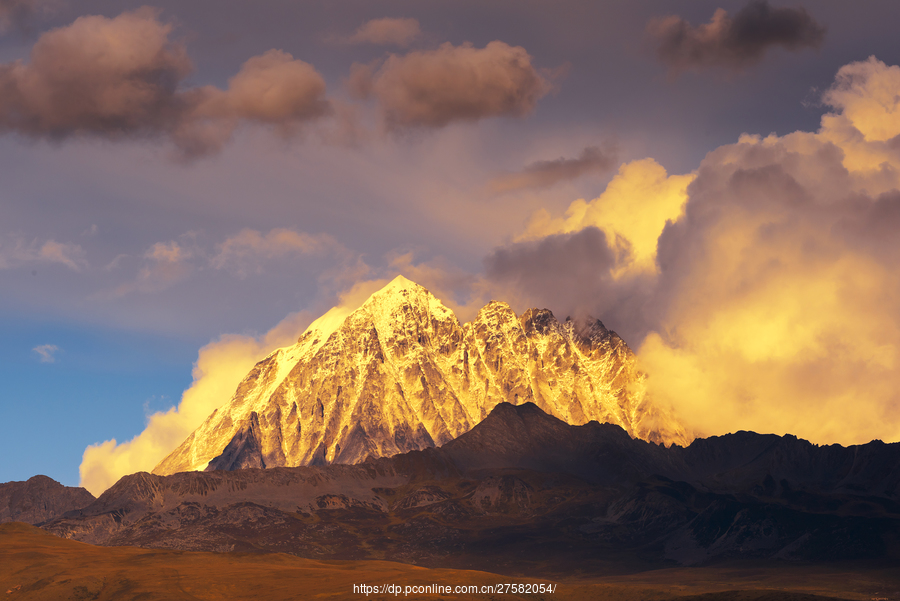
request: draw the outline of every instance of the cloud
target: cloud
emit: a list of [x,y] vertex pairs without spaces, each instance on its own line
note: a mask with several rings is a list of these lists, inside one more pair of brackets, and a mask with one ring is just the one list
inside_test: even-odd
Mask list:
[[257,230],[245,229],[218,245],[217,253],[211,258],[211,265],[217,269],[232,269],[244,276],[253,271],[261,271],[261,262],[292,255],[319,254],[327,252],[344,253],[345,249],[332,237],[326,234],[313,235],[284,228],[275,228],[264,234]]
[[58,346],[50,344],[43,345],[40,345],[31,349],[40,356],[40,363],[55,363],[55,358],[54,354],[61,349]]
[[421,36],[421,30],[418,20],[411,18],[380,18],[368,21],[357,29],[354,34],[346,38],[346,43],[353,44],[364,44],[387,45],[406,47]]
[[324,99],[326,86],[323,78],[310,64],[295,59],[288,53],[278,50],[269,50],[265,54],[247,60],[237,75],[230,79],[228,89],[225,93],[226,105],[226,114],[230,113],[240,118],[278,125],[284,125],[316,118],[329,113],[329,105]]
[[143,432],[132,439],[120,444],[114,439],[88,446],[85,450],[80,468],[81,485],[97,496],[124,475],[151,470],[205,420],[212,412],[231,398],[240,382],[253,365],[277,348],[293,344],[311,320],[308,314],[301,312],[290,315],[264,335],[257,337],[233,335],[223,336],[200,349],[193,371],[193,383],[183,394],[179,406],[151,415]]
[[[843,67],[825,98],[836,110],[824,116],[819,131],[764,137],[746,135],[709,153],[694,174],[672,177],[650,160],[626,164],[598,200],[573,203],[564,217],[542,213],[518,242],[496,250],[486,261],[486,276],[517,290],[519,302],[590,312],[627,337],[647,375],[648,391],[659,403],[670,404],[702,436],[748,428],[760,432],[792,433],[819,443],[855,444],[875,438],[900,441],[900,236],[900,152],[893,146],[900,113],[891,111],[900,92],[897,69],[871,59]],[[634,257],[652,256],[655,269],[632,269]],[[650,213],[652,224],[628,221],[628,206],[634,214]]]
[[173,142],[184,156],[195,156],[220,150],[241,122],[253,122],[271,125],[286,133],[298,125],[329,113],[324,81],[312,66],[276,49],[247,60],[237,75],[230,79],[227,91],[210,86],[186,88],[182,85],[193,68],[183,44],[170,40],[173,25],[159,21],[159,11],[143,8],[114,17],[82,16],[70,25],[42,34],[32,49],[29,62],[17,61],[0,65],[0,130],[37,138],[60,140],[85,135],[111,139],[130,137],[166,138]]
[[337,297],[338,303],[313,322],[313,315],[306,311],[292,313],[263,335],[257,337],[242,335],[224,335],[200,349],[193,371],[193,383],[183,394],[179,406],[151,415],[144,430],[129,441],[119,443],[114,439],[90,445],[85,449],[80,467],[80,484],[97,497],[123,476],[140,471],[150,471],[189,436],[214,411],[232,398],[239,384],[255,364],[279,348],[295,344],[304,331],[311,326],[322,332],[329,333],[335,330],[351,312],[358,308],[373,293],[388,283],[387,279],[368,278],[347,286]]
[[496,177],[489,182],[489,188],[496,193],[501,193],[530,188],[544,188],[552,186],[560,182],[575,179],[590,173],[602,173],[611,169],[617,161],[615,148],[609,147],[604,149],[594,146],[589,146],[584,149],[578,158],[571,159],[561,158],[554,160],[536,162],[529,165],[521,172],[508,174]]
[[761,60],[768,49],[779,45],[790,51],[798,51],[807,48],[819,48],[824,41],[825,29],[803,7],[791,8],[771,7],[766,0],[752,0],[732,18],[724,9],[717,9],[709,23],[695,27],[682,18],[674,15],[651,20],[647,27],[647,33],[657,44],[656,50],[657,56],[674,73],[716,67],[739,71]]
[[192,70],[184,46],[168,41],[172,26],[158,21],[158,11],[141,9],[110,19],[98,16],[81,17],[71,25],[43,33],[32,49],[29,64],[19,61],[0,65],[0,86],[4,91],[0,101],[0,127],[27,135],[61,138],[78,133],[91,133],[108,135],[157,132],[172,128],[184,109],[175,88]]
[[489,298],[499,298],[508,302],[520,312],[529,307],[550,308],[561,318],[591,316],[600,318],[608,325],[615,324],[616,329],[627,340],[646,332],[648,328],[641,304],[653,282],[648,273],[631,274],[628,278],[616,277],[617,265],[616,251],[604,231],[590,224],[577,232],[552,234],[536,239],[524,241],[496,249],[485,258],[485,279],[489,284]]
[[155,243],[143,254],[144,264],[133,281],[118,286],[113,292],[113,296],[121,297],[135,292],[152,293],[162,291],[187,278],[193,269],[190,260],[194,255],[193,251],[174,241]]
[[[329,256],[337,265],[324,271],[321,277],[333,279],[340,289],[347,285],[345,273],[357,277],[363,273],[357,263],[362,259],[327,234],[310,234],[285,228],[275,228],[266,233],[247,228],[213,246],[203,242],[201,234],[189,230],[177,239],[153,244],[140,257],[140,267],[132,279],[101,295],[101,297],[120,297],[135,293],[155,293],[163,291],[188,278],[194,273],[209,267],[234,274],[242,278],[252,273],[261,273],[267,263],[275,260],[305,255]],[[119,255],[106,266],[107,270],[115,269],[128,259],[128,255]]]
[[617,256],[615,273],[620,275],[628,271],[656,271],[656,242],[667,222],[677,219],[688,199],[686,188],[694,178],[693,174],[669,176],[664,168],[652,159],[643,159],[624,164],[599,197],[589,202],[578,200],[570,204],[564,217],[554,218],[544,211],[535,214],[521,240],[554,234],[575,232],[593,226],[604,231],[609,244]]
[[0,34],[13,28],[17,28],[21,29],[26,28],[31,19],[38,14],[51,12],[58,4],[57,0],[0,0]]
[[83,250],[78,244],[61,243],[51,239],[41,242],[34,240],[28,242],[22,235],[12,235],[5,237],[0,237],[0,269],[10,269],[25,265],[36,263],[54,263],[61,264],[78,273],[87,266]]
[[416,127],[443,127],[453,122],[466,121],[472,122],[491,117],[505,116],[522,117],[532,112],[538,100],[549,91],[550,85],[531,64],[531,56],[522,48],[494,40],[481,50],[467,43],[458,47],[446,42],[436,50],[410,52],[402,56],[391,54],[378,70],[370,66],[354,65],[348,83],[350,90],[358,97],[374,96],[378,102],[387,127],[392,130]]
[[868,60],[852,63],[844,66],[838,71],[835,84],[824,94],[823,99],[826,103],[840,111],[840,116],[847,120],[869,142],[888,142],[900,136],[900,121],[897,117],[900,112],[900,95],[896,94],[900,87],[900,66],[887,66],[872,55]]
[[[893,213],[881,210],[891,200],[856,194],[849,173],[841,169],[840,154],[798,147],[790,135],[784,139],[749,139],[713,154],[702,165],[683,219],[666,228],[659,241],[661,276],[655,295],[658,304],[657,327],[641,344],[640,355],[656,394],[673,400],[692,422],[707,433],[735,428],[794,433],[821,442],[862,442],[874,437],[900,439],[896,372],[900,340],[898,270],[885,257],[897,253],[896,243],[871,226],[871,213]],[[834,170],[846,178],[831,194],[809,179],[816,171]],[[854,235],[834,235],[853,222]],[[862,231],[873,244],[867,248],[857,240]]]
[[287,136],[294,134],[301,125],[332,113],[332,105],[325,97],[326,87],[325,81],[312,65],[293,58],[291,54],[278,50],[270,50],[262,55],[247,60],[237,74],[229,80],[228,89],[222,90],[209,86],[185,92],[185,96],[190,102],[190,109],[172,134],[177,145],[188,156],[201,155],[220,150],[229,139],[241,121],[252,122],[272,127],[281,134]]

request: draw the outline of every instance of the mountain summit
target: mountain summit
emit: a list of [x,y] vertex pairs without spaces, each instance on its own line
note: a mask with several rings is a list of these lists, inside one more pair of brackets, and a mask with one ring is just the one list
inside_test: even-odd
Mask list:
[[623,340],[597,320],[559,322],[549,310],[529,309],[519,317],[506,303],[493,301],[483,307],[472,322],[461,325],[455,315],[425,288],[399,275],[346,317],[332,310],[312,324],[293,346],[278,349],[256,365],[238,387],[232,399],[210,415],[202,425],[152,471],[162,476],[183,471],[353,463],[443,444],[470,430],[504,400],[516,405],[531,402],[558,419],[577,426],[593,420],[618,424],[632,436],[655,442],[684,444],[690,440],[682,426],[664,410],[655,406],[645,397],[643,376],[636,370],[634,356]]

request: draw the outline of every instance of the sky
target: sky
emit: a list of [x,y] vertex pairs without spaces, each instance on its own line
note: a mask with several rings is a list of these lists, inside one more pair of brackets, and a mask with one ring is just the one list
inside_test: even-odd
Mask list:
[[45,474],[67,485],[83,484],[96,493],[127,472],[150,469],[231,394],[254,362],[295,339],[311,321],[335,306],[348,311],[397,273],[425,285],[467,322],[489,299],[507,300],[516,311],[545,306],[559,316],[591,314],[622,335],[636,353],[655,401],[670,405],[699,437],[741,430],[795,434],[819,444],[900,441],[900,48],[895,43],[900,6],[894,2],[788,4],[773,1],[531,2],[200,0],[154,3],[54,0],[0,0],[0,419],[0,483]]

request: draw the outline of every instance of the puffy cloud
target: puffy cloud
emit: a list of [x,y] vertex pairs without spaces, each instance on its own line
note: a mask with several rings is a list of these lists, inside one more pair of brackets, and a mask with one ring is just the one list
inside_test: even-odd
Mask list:
[[411,18],[380,18],[371,20],[361,26],[350,36],[345,41],[351,44],[360,44],[364,43],[380,45],[392,45],[402,47],[408,46],[422,35],[418,20]]
[[326,234],[313,235],[284,228],[275,228],[264,234],[256,230],[245,229],[221,243],[211,261],[212,266],[218,269],[231,268],[243,276],[253,270],[258,271],[262,261],[298,254],[320,254],[326,252],[344,253],[345,249],[333,238]]
[[[824,96],[838,111],[824,116],[819,132],[762,137],[746,135],[709,153],[694,174],[670,188],[662,184],[670,179],[651,160],[625,165],[601,198],[628,182],[650,181],[646,196],[660,198],[652,228],[627,223],[614,202],[573,203],[566,216],[554,219],[545,213],[521,241],[496,251],[487,261],[488,275],[517,288],[524,302],[540,301],[547,306],[584,308],[627,336],[648,376],[648,390],[660,402],[671,404],[701,436],[743,429],[799,435],[820,443],[859,443],[873,438],[900,441],[900,238],[900,156],[890,145],[900,114],[890,109],[900,90],[894,68],[872,59],[842,68],[834,87]],[[610,232],[627,240],[644,240],[633,248],[655,251],[655,270],[620,269],[632,260]],[[687,204],[663,200],[667,191],[679,190]]]
[[40,356],[40,363],[55,363],[55,358],[54,354],[60,350],[58,346],[51,344],[45,344],[34,347],[32,350]]
[[192,69],[183,45],[168,42],[172,26],[158,21],[156,11],[142,9],[110,19],[98,16],[81,17],[69,26],[53,30],[42,35],[32,49],[29,64],[19,61],[0,65],[0,124],[3,128],[34,136],[63,137],[78,133],[100,133],[110,135],[129,133],[148,133],[172,128],[183,108],[175,89]]
[[[841,172],[840,155],[791,149],[791,139],[746,140],[706,158],[694,185],[684,218],[668,227],[659,240],[661,279],[656,294],[660,310],[656,329],[642,344],[640,353],[656,395],[671,399],[699,429],[710,432],[739,428],[794,433],[821,442],[861,442],[875,436],[894,440],[900,437],[896,370],[900,340],[900,273],[881,249],[896,251],[896,242],[872,226],[871,213],[891,214],[891,197],[878,199],[857,193],[849,177],[830,194],[806,179],[812,171],[806,163]],[[860,233],[873,244],[867,248],[859,243]],[[839,235],[852,223],[853,235]]]
[[34,240],[29,242],[23,237],[18,235],[0,237],[0,269],[9,269],[35,263],[54,263],[61,264],[75,271],[80,271],[88,265],[83,257],[84,251],[78,244],[61,243],[51,239],[41,242]]
[[617,258],[614,274],[621,275],[628,271],[655,271],[656,250],[657,240],[667,222],[678,218],[687,200],[687,188],[694,175],[668,175],[665,169],[651,158],[623,164],[600,197],[589,202],[579,199],[569,206],[564,217],[552,218],[544,211],[536,213],[521,239],[579,231],[586,227],[594,226],[604,231],[610,247],[615,251]]
[[331,103],[325,98],[326,85],[321,75],[309,64],[294,58],[288,53],[278,50],[272,50],[247,60],[238,73],[230,79],[226,91],[209,86],[186,92],[185,96],[192,101],[191,108],[173,134],[176,143],[188,155],[204,154],[219,150],[230,138],[235,129],[241,121],[255,122],[271,126],[284,135],[291,135],[303,124],[332,113]]
[[554,160],[536,162],[529,165],[521,172],[499,176],[491,180],[489,187],[493,192],[500,193],[529,188],[542,188],[549,187],[560,182],[575,179],[590,173],[601,173],[609,170],[616,164],[616,153],[614,148],[609,147],[604,149],[595,146],[585,147],[579,157],[572,159],[561,158]]
[[307,120],[326,114],[329,106],[324,100],[325,82],[319,73],[309,64],[295,59],[288,53],[277,50],[270,50],[262,55],[252,58],[245,62],[238,74],[229,80],[229,87],[224,97],[227,101],[226,115],[229,111],[238,117],[276,124]]
[[[843,66],[838,72],[835,85],[824,94],[823,100],[841,112],[837,115],[829,115],[829,127],[836,129],[848,124],[861,134],[866,142],[882,142],[891,143],[881,150],[892,150],[895,156],[900,147],[900,120],[897,116],[900,112],[900,95],[896,94],[900,87],[900,67],[894,65],[889,67],[871,55],[868,60],[853,63]],[[880,167],[882,161],[869,167]]]
[[112,18],[85,15],[68,26],[44,33],[33,46],[29,62],[17,61],[0,65],[0,129],[40,138],[61,139],[78,135],[92,135],[115,139],[125,136],[169,137],[185,155],[197,155],[220,149],[240,122],[247,121],[274,125],[284,131],[328,113],[324,81],[312,66],[275,49],[248,60],[230,81],[227,91],[213,87],[183,88],[183,82],[193,68],[183,44],[169,40],[173,25],[159,21],[159,11],[144,8]]
[[780,46],[791,51],[798,51],[804,48],[818,48],[824,40],[825,30],[804,8],[773,8],[764,0],[752,0],[732,18],[724,9],[717,9],[710,22],[695,27],[682,18],[674,15],[651,20],[647,27],[647,32],[657,43],[657,57],[674,72],[715,67],[738,70],[760,61],[769,47]]
[[183,394],[178,407],[151,415],[143,432],[127,442],[119,443],[114,439],[88,446],[85,450],[80,468],[81,485],[97,496],[125,475],[141,471],[149,471],[198,427],[213,411],[231,398],[241,380],[254,364],[277,348],[293,344],[309,323],[309,316],[301,312],[289,316],[264,335],[257,337],[232,335],[224,336],[201,349],[193,371],[193,384]]
[[404,55],[390,55],[379,69],[354,64],[348,86],[359,97],[374,96],[378,101],[388,128],[393,130],[414,127],[442,127],[456,121],[476,121],[487,117],[508,116],[521,117],[532,112],[538,100],[550,90],[549,84],[532,65],[530,56],[524,48],[494,41],[481,50],[467,43],[460,46],[444,43],[436,50],[410,52]]

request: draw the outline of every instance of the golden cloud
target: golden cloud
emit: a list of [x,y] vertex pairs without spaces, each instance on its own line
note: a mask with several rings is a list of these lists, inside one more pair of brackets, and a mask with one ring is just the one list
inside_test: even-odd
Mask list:
[[670,403],[701,436],[744,429],[795,434],[820,443],[861,443],[871,439],[900,440],[900,242],[900,157],[895,140],[900,128],[900,111],[893,110],[900,95],[900,70],[873,59],[843,67],[825,99],[837,110],[824,116],[819,131],[764,137],[746,135],[709,153],[694,174],[672,177],[651,159],[625,164],[600,198],[572,203],[564,216],[539,213],[517,243],[498,250],[488,259],[488,273],[507,285],[516,284],[524,298],[585,309],[626,334],[648,376],[648,390],[659,402]]
[[143,432],[127,442],[119,443],[114,439],[88,446],[85,450],[79,470],[82,486],[97,496],[123,476],[140,471],[150,471],[206,419],[213,411],[231,398],[241,380],[254,364],[277,348],[294,343],[310,321],[309,316],[303,312],[290,315],[268,332],[259,337],[227,335],[203,347],[200,351],[193,372],[193,384],[183,394],[179,406],[151,415]]
[[519,239],[533,239],[554,234],[571,233],[593,226],[602,230],[618,258],[615,269],[618,274],[634,271],[655,271],[656,248],[657,240],[667,222],[676,220],[680,216],[687,201],[687,187],[693,179],[693,175],[668,175],[665,169],[651,158],[623,164],[604,192],[592,201],[577,200],[569,206],[564,217],[552,218],[545,210],[534,215],[526,231]]

